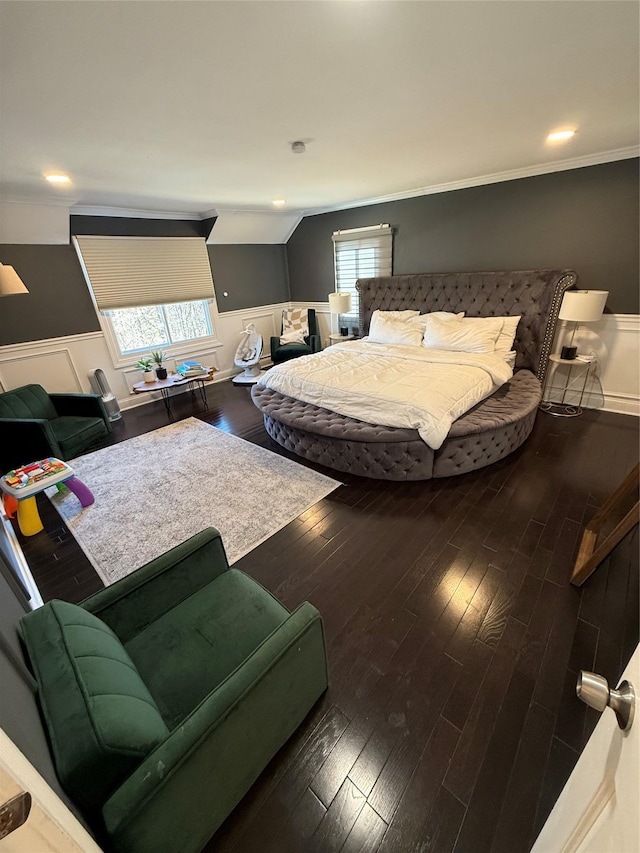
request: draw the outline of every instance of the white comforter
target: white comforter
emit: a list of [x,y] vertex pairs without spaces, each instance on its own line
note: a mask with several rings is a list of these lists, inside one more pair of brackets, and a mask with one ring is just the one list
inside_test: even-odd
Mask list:
[[455,352],[415,347],[371,343],[366,340],[336,344],[319,353],[295,359],[272,367],[258,382],[283,394],[347,416],[375,424],[416,429],[424,441],[433,449],[440,448],[454,420],[490,394],[512,376],[512,371],[501,355]]

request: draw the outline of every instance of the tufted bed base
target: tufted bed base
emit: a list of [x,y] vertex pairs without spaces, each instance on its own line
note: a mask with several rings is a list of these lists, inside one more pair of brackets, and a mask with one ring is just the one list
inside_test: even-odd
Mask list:
[[261,409],[268,434],[283,447],[307,459],[337,470],[372,478],[394,480],[420,480],[457,475],[492,464],[517,449],[526,439],[532,430],[541,396],[540,383],[530,371],[519,371],[511,381],[454,423],[448,437],[440,448],[434,452],[420,437],[417,431],[368,424],[285,396],[262,386],[254,386],[252,393],[255,404]]
[[[400,481],[421,480],[459,475],[494,463],[516,450],[531,433],[542,394],[542,384],[564,290],[573,285],[578,277],[573,272],[544,270],[507,273],[488,273],[404,276],[365,280],[357,283],[361,299],[361,334],[365,334],[374,309],[466,310],[468,316],[522,315],[516,342],[516,372],[511,380],[454,422],[444,444],[434,452],[419,436],[418,431],[371,424],[338,414],[286,396],[260,385],[252,388],[252,400],[262,412],[267,433],[283,447],[309,460],[336,470],[371,478]],[[442,297],[445,291],[450,295],[445,302]]]

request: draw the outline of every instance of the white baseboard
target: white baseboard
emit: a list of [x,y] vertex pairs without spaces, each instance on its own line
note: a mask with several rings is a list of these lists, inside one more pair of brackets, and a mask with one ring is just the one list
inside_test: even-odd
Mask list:
[[604,404],[601,408],[606,411],[624,414],[633,415],[640,418],[640,399],[636,396],[621,394],[606,394],[604,397]]

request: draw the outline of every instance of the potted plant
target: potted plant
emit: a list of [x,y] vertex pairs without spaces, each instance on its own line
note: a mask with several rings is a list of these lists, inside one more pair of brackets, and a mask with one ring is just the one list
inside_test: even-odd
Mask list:
[[152,359],[148,358],[142,358],[138,360],[136,367],[143,371],[143,378],[144,382],[148,383],[152,383],[156,381],[156,378],[153,370],[151,366],[152,364]]
[[159,380],[163,380],[167,379],[167,370],[162,366],[164,359],[167,355],[162,351],[155,351],[151,353],[151,357],[153,361],[156,365],[156,375]]

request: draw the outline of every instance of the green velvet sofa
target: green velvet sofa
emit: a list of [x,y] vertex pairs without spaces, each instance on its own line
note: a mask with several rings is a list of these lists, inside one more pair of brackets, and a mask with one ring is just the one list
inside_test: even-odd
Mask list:
[[41,385],[31,384],[0,394],[0,473],[24,464],[50,456],[65,460],[73,458],[108,435],[112,427],[101,396],[96,394],[48,394]]
[[326,656],[322,620],[316,609],[306,602],[291,613],[249,576],[229,567],[219,532],[210,527],[77,606],[54,600],[24,617],[20,623],[31,666],[38,682],[39,698],[60,782],[102,841],[105,837],[110,848],[128,853],[199,852],[280,748],[286,742],[327,687]]

